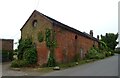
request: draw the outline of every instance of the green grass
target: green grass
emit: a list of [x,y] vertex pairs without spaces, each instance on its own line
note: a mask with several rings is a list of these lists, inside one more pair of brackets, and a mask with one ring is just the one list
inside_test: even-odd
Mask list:
[[87,60],[89,59],[83,59],[85,60],[80,60],[78,63],[78,65],[76,65],[76,62],[73,62],[62,64],[57,65],[62,69],[64,69],[68,68],[73,67],[84,64],[95,61],[95,59],[91,59]]

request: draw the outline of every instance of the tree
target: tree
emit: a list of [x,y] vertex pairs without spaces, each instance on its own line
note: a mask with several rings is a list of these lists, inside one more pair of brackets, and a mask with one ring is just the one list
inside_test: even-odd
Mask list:
[[105,36],[101,35],[101,41],[105,42],[108,48],[112,50],[114,50],[118,43],[117,41],[116,41],[118,37],[118,32],[117,34],[111,33],[106,33],[106,35]]

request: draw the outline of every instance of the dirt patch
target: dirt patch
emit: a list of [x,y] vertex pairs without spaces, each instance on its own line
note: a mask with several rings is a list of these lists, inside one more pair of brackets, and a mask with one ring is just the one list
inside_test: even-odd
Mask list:
[[29,67],[21,68],[11,68],[10,66],[11,62],[4,62],[6,63],[2,63],[2,76],[40,76],[49,72],[53,71],[52,68],[33,68]]

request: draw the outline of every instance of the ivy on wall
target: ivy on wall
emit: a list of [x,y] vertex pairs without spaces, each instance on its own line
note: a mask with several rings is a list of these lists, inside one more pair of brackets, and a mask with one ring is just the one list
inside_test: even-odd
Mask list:
[[50,67],[54,67],[56,64],[55,58],[54,51],[57,46],[57,42],[55,36],[56,35],[54,31],[51,29],[49,29],[47,28],[45,33],[46,37],[45,42],[46,40],[46,45],[50,51],[50,54],[48,58],[47,66]]

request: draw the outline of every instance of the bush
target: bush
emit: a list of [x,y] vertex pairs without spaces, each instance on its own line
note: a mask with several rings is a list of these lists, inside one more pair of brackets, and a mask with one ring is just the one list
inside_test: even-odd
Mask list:
[[19,41],[18,52],[18,59],[21,60],[23,59],[23,55],[24,51],[28,48],[31,48],[32,47],[32,43],[31,39],[23,39],[25,40],[20,39]]
[[108,51],[106,51],[105,54],[106,57],[114,55],[114,52]]
[[105,58],[105,55],[101,53],[98,53],[97,56],[98,59],[102,59]]
[[119,50],[115,50],[117,51],[114,51],[114,53],[120,54],[120,51]]
[[35,64],[37,61],[37,54],[35,48],[28,48],[30,49],[26,49],[23,55],[23,59],[27,61],[28,61],[29,64]]
[[48,67],[52,67],[56,66],[56,62],[54,57],[49,57],[48,60],[47,65]]
[[13,62],[12,60],[11,67],[24,67],[28,66],[28,62],[25,60],[14,60]]
[[91,59],[101,59],[105,58],[105,54],[98,49],[94,48],[92,48],[88,51],[88,55],[87,53],[86,58]]
[[96,57],[97,53],[97,51],[93,48],[92,48],[87,52],[89,53],[85,56],[90,59],[94,59]]

